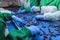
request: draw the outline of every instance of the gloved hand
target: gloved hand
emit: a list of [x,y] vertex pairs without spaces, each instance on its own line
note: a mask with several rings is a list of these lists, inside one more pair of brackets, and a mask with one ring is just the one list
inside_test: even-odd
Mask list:
[[57,18],[54,17],[56,16],[51,13],[47,13],[43,15],[37,15],[35,18],[38,20],[48,20],[55,21]]
[[25,24],[25,21],[15,16],[12,16],[13,20],[17,22],[21,22],[21,23]]
[[30,11],[32,13],[34,13],[34,7],[32,7]]
[[40,11],[40,8],[37,6],[33,6],[30,11],[32,13],[34,13]]
[[19,9],[17,13],[19,14],[27,12],[24,10]]
[[39,28],[35,26],[31,26],[29,27],[25,27],[31,31],[32,35],[38,35],[40,32]]
[[33,36],[31,40],[38,40],[39,37],[39,39],[40,40],[39,36],[40,34],[40,32],[39,27],[35,26],[31,26],[26,28],[29,29],[31,31],[32,35]]
[[14,13],[12,10],[10,14],[15,15],[15,11]]
[[38,15],[35,17],[36,19],[45,20],[44,17],[44,15]]

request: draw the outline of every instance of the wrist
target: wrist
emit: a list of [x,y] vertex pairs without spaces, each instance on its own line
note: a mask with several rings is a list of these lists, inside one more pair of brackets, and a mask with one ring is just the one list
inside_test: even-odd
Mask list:
[[13,18],[16,16],[12,15],[12,19]]

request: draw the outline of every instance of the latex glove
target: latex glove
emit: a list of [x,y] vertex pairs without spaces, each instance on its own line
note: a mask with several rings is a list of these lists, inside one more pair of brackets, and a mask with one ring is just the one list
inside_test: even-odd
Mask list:
[[12,16],[13,20],[17,22],[22,22],[20,23],[26,24],[23,22],[25,21],[15,16]]
[[37,34],[37,36],[40,32],[39,28],[35,26],[31,26],[29,27],[25,27],[30,30],[32,34],[33,35]]
[[15,12],[7,10],[1,10],[0,12],[3,13],[15,14]]
[[40,11],[40,8],[37,6],[33,6],[31,9],[31,13],[32,13]]
[[50,13],[47,13],[43,15],[38,15],[37,14],[36,19],[43,20],[48,20],[55,21],[57,19],[53,17],[56,17],[52,15],[54,14]]
[[25,13],[27,11],[19,9],[17,13],[22,14],[20,13]]
[[34,7],[32,7],[30,11],[32,13],[34,13]]
[[36,19],[45,20],[44,17],[44,15],[38,15],[35,17]]
[[57,11],[53,13],[48,13],[44,14],[44,19],[49,20],[57,21],[60,20],[60,11]]
[[15,15],[15,12],[11,11],[11,14],[14,15]]

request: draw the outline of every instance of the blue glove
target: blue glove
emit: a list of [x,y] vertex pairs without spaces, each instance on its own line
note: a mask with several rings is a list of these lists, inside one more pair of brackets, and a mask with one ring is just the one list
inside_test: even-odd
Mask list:
[[25,21],[15,16],[13,19],[14,21],[19,22],[25,24]]
[[34,13],[34,8],[31,8],[30,13]]
[[14,15],[15,15],[15,12],[11,11],[11,14]]
[[32,34],[33,35],[37,34],[37,36],[40,32],[39,28],[35,26],[31,26],[29,27],[25,27],[30,30]]
[[9,32],[12,32],[10,31],[15,30],[15,28],[12,22],[10,21],[6,21],[6,23],[8,27],[7,27]]
[[21,10],[19,9],[17,13],[21,14],[19,13],[25,13],[26,11],[25,10]]
[[35,18],[37,19],[44,20],[45,20],[43,15],[37,15]]

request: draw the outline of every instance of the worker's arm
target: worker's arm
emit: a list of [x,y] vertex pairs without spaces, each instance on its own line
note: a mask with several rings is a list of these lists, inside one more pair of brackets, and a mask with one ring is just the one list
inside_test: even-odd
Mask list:
[[36,19],[45,20],[55,21],[59,21],[60,19],[60,11],[56,11],[55,13],[47,13],[43,15],[38,15],[37,14]]
[[15,20],[15,21],[23,23],[24,21],[21,19],[15,16],[8,13],[0,13],[0,17],[5,21],[10,20]]

